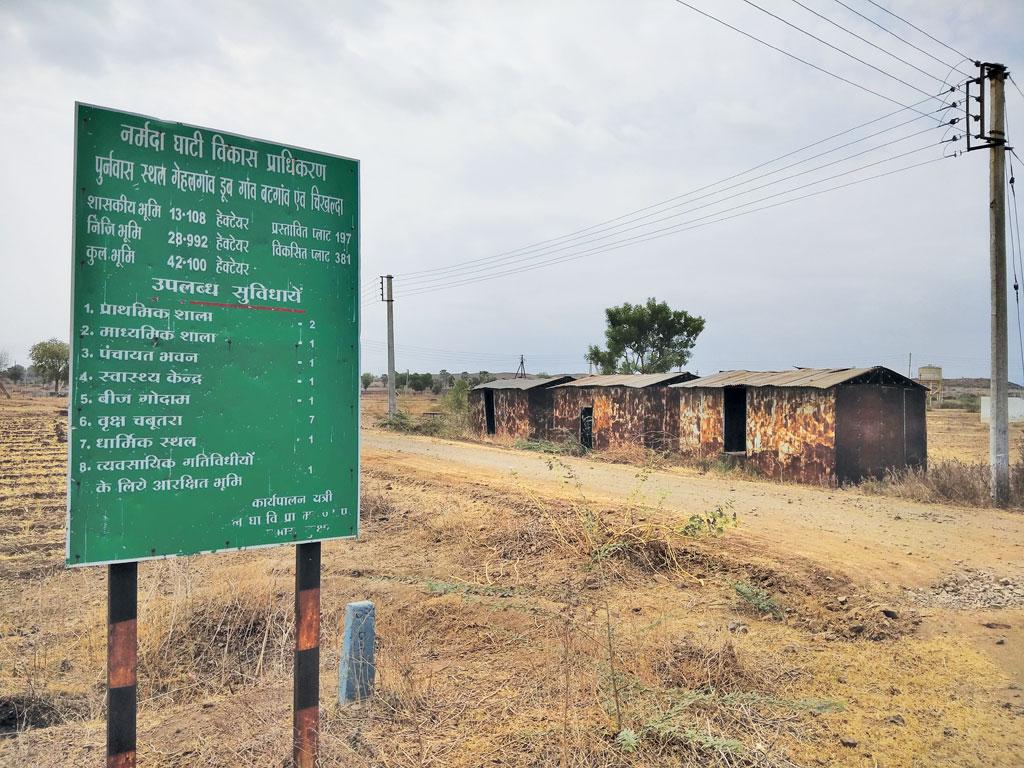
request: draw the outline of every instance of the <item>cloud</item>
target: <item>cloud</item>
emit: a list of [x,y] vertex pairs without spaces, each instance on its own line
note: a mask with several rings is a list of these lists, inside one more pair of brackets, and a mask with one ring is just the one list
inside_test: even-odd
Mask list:
[[[0,3],[0,64],[9,75],[0,82],[0,136],[8,150],[0,156],[0,223],[5,295],[0,308],[0,344],[21,358],[37,339],[68,334],[72,102],[82,100],[356,157],[363,161],[363,281],[385,270],[396,274],[399,362],[401,368],[514,368],[522,351],[552,369],[580,369],[586,345],[601,338],[604,307],[654,295],[709,319],[693,363],[705,371],[745,361],[765,366],[898,362],[910,351],[961,372],[984,373],[988,353],[986,163],[980,153],[611,252],[433,293],[409,295],[418,283],[402,274],[494,255],[572,232],[699,187],[898,108],[775,53],[668,0],[539,2],[307,2]],[[1019,3],[893,2],[895,11],[971,52],[1022,64],[1013,32],[1024,20]],[[737,2],[711,3],[694,3],[829,69],[908,104],[924,96]],[[788,3],[765,6],[926,91],[939,85]],[[808,4],[931,72],[940,66],[835,5]],[[877,12],[868,14],[945,60],[953,54]],[[385,338],[380,305],[364,306],[364,338]],[[381,347],[367,344],[365,367],[379,371],[385,364]],[[1024,124],[1024,101],[1010,89],[1010,121]],[[720,207],[773,193],[774,187]]]

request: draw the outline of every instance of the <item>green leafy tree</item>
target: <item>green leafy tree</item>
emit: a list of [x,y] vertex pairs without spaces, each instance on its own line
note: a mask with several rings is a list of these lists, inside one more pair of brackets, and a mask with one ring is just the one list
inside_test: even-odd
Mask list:
[[16,364],[9,367],[5,372],[5,376],[14,383],[17,384],[24,380],[26,372],[25,366]]
[[44,381],[54,381],[54,393],[59,391],[60,385],[67,382],[69,370],[69,345],[57,339],[52,339],[45,341],[39,342],[31,347],[29,354],[34,368]]
[[432,387],[433,381],[433,375],[430,373],[414,373],[409,375],[409,387],[416,392],[421,392]]
[[606,309],[606,349],[594,345],[590,346],[585,358],[604,374],[662,373],[686,364],[690,357],[697,338],[705,326],[704,318],[679,310],[673,310],[665,303],[649,298],[645,304],[634,305],[629,303]]
[[361,383],[363,390],[367,390],[373,382],[374,378],[373,374],[368,372],[364,372],[361,376]]

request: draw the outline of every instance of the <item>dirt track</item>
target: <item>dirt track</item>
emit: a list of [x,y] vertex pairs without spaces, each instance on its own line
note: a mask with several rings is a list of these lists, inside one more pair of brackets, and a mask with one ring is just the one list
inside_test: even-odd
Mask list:
[[[924,504],[866,495],[852,491],[765,482],[673,468],[653,471],[643,486],[648,502],[662,502],[667,514],[695,514],[729,502],[739,517],[743,534],[778,552],[809,558],[844,571],[851,577],[874,586],[925,586],[960,561],[968,566],[997,568],[1003,576],[1024,576],[1024,514],[988,509],[970,509]],[[459,474],[470,480],[539,484],[553,489],[564,484],[558,472],[548,468],[544,454],[370,431],[363,435],[363,456],[369,463],[386,462],[446,474]],[[567,457],[564,462],[575,469],[589,498],[618,502],[636,491],[637,467]]]
[[[1018,512],[934,505],[868,495],[856,491],[776,483],[671,468],[652,471],[641,486],[646,502],[662,508],[662,514],[681,519],[725,505],[737,514],[740,526],[734,534],[777,563],[800,557],[845,574],[855,584],[928,609],[922,631],[925,635],[953,633],[973,642],[1020,684],[1024,686],[1024,607],[999,610],[1003,644],[997,646],[994,631],[983,626],[994,614],[979,604],[960,606],[958,611],[947,611],[930,587],[949,575],[977,568],[990,574],[997,590],[999,578],[1024,583],[1024,515]],[[546,455],[502,447],[454,442],[364,430],[362,447],[365,464],[456,478],[466,482],[533,487],[557,494],[566,485],[560,470],[549,468]],[[574,471],[586,496],[598,502],[620,502],[638,491],[637,467],[573,458],[561,458]]]

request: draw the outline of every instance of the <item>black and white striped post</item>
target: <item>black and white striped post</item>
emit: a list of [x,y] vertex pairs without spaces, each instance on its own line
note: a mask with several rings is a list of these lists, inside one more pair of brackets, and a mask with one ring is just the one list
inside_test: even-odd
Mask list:
[[108,565],[107,709],[107,768],[134,768],[136,764],[137,666],[137,585],[138,563],[133,561]]
[[318,757],[319,710],[319,660],[321,543],[313,542],[296,545],[296,593],[295,597],[296,639],[294,660],[293,727],[293,760],[295,768],[316,768]]

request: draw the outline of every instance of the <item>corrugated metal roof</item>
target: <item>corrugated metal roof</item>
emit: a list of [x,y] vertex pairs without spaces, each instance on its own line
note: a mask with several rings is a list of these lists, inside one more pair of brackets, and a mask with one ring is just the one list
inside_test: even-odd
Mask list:
[[616,387],[620,386],[636,388],[642,388],[659,385],[667,385],[693,375],[686,372],[672,372],[668,373],[651,374],[599,375],[584,377],[558,386],[563,387]]
[[508,389],[527,390],[547,386],[573,380],[571,376],[554,376],[556,377],[536,378],[515,378],[498,380],[482,383],[474,387],[473,390],[482,389]]
[[825,369],[803,368],[786,371],[750,371],[742,370],[724,371],[690,381],[672,385],[676,387],[697,388],[718,388],[730,386],[741,386],[762,387],[766,386],[785,387],[806,387],[827,389],[875,372],[883,372],[888,376],[896,379],[907,385],[921,387],[918,383],[890,369],[880,366],[863,368],[831,368]]

